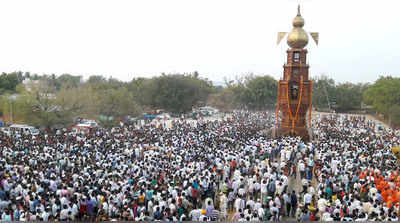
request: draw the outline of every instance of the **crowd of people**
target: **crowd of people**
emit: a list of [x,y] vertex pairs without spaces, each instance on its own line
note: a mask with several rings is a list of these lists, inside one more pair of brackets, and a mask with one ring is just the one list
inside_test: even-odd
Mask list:
[[2,221],[77,221],[81,220],[102,221],[110,220],[153,221],[276,221],[295,218],[299,221],[333,221],[396,220],[399,213],[400,192],[397,188],[400,183],[396,157],[390,152],[392,146],[399,143],[399,133],[387,128],[379,129],[375,123],[360,116],[330,115],[318,115],[313,121],[314,139],[306,143],[297,137],[283,137],[275,139],[265,135],[262,130],[274,127],[274,113],[238,111],[221,120],[200,120],[194,123],[183,120],[173,121],[171,126],[159,125],[148,125],[138,128],[124,124],[117,132],[100,128],[94,129],[86,134],[75,134],[65,129],[53,133],[43,132],[35,136],[27,134],[8,135],[0,133],[0,213]]
[[399,168],[397,159],[391,151],[392,147],[399,145],[399,132],[379,125],[361,116],[331,115],[315,120],[314,127],[317,131],[314,143],[316,168],[314,170],[316,176],[315,189],[311,187],[308,192],[314,199],[308,209],[300,213],[300,219],[306,220],[316,218],[326,221],[398,221],[400,196],[397,188],[399,180],[397,178]]

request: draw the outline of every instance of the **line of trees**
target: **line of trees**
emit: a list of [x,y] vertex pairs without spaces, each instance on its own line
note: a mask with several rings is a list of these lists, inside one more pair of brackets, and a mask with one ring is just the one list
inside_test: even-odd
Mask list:
[[277,89],[277,81],[272,77],[268,75],[258,76],[252,74],[248,74],[240,77],[236,77],[235,80],[231,80],[225,79],[225,87],[220,87],[218,91],[209,97],[208,104],[216,107],[223,111],[228,111],[239,108],[245,109],[258,110],[272,109],[276,105]]
[[396,126],[398,128],[400,125],[400,78],[396,78],[391,76],[381,76],[377,81],[366,89],[364,93],[364,100],[366,104],[372,106],[373,110],[378,113],[383,115],[385,120],[392,126]]
[[337,83],[331,78],[326,75],[321,75],[313,78],[313,106],[318,110],[334,110],[337,112],[345,112],[358,111],[364,108],[363,99],[363,95],[365,91],[370,85],[367,83],[358,83],[356,84],[348,82],[342,83]]
[[[123,82],[113,78],[107,79],[101,76],[91,76],[84,82],[81,76],[65,74],[59,76],[51,75],[36,76],[32,78],[28,75],[22,75],[18,82],[13,82],[13,86],[3,94],[1,110],[5,119],[10,120],[12,110],[14,122],[25,122],[36,126],[51,127],[71,124],[76,117],[100,120],[99,116],[112,117],[115,122],[105,121],[101,124],[105,126],[116,125],[117,117],[138,116],[144,111],[154,109],[164,109],[172,113],[177,114],[190,112],[194,106],[206,103],[209,94],[214,92],[215,88],[209,80],[201,78],[196,71],[190,74],[164,74],[160,76],[151,78],[136,78],[129,82]],[[11,80],[16,74],[3,74]],[[10,95],[17,95],[16,99],[11,99]]]
[[[277,88],[277,81],[271,76],[249,74],[237,77],[232,80],[226,79],[224,86],[214,86],[210,80],[201,77],[197,72],[186,74],[164,74],[151,78],[135,78],[128,82],[123,82],[113,78],[105,78],[101,76],[90,76],[85,82],[81,76],[76,76],[69,74],[57,75],[40,75],[18,72],[0,74],[0,87],[1,103],[0,110],[4,119],[9,120],[11,111],[16,122],[23,122],[38,126],[68,125],[77,117],[97,119],[101,116],[112,117],[137,116],[147,110],[162,109],[174,114],[179,114],[191,112],[193,107],[208,105],[213,106],[223,111],[230,111],[234,109],[242,109],[261,110],[272,109],[276,106]],[[384,115],[386,119],[395,124],[400,121],[400,79],[392,77],[382,77],[372,84],[337,83],[331,78],[325,75],[313,78],[313,107],[318,110],[335,110],[339,112],[347,112],[358,111],[368,106],[374,111]],[[10,95],[17,95],[12,101]],[[102,124],[116,124],[107,122]]]
[[381,76],[373,83],[360,83],[356,84],[350,83],[344,83],[336,84],[334,80],[325,75],[323,75],[314,79],[313,94],[313,107],[320,109],[333,109],[339,112],[349,112],[363,110],[374,112],[383,115],[383,119],[390,124],[388,125],[399,127],[400,125],[400,78],[389,76]]
[[[236,80],[226,80],[226,87],[222,88],[222,90],[212,96],[210,102],[213,105],[223,110],[230,110],[234,108],[245,108],[257,110],[270,109],[275,107],[277,100],[277,80],[268,75],[260,76],[250,74],[234,79]],[[363,106],[363,93],[370,86],[367,84],[359,83],[355,84],[347,82],[345,83],[337,83],[331,78],[325,75],[321,75],[313,78],[313,107],[318,110],[323,111],[333,111],[342,112],[359,111]]]

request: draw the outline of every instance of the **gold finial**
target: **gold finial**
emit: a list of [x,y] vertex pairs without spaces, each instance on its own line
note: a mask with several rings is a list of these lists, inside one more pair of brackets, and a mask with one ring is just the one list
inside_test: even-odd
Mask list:
[[294,19],[293,22],[293,26],[296,27],[303,27],[304,25],[304,20],[302,16],[301,17],[300,9],[300,5],[298,5],[298,10],[297,15]]
[[[293,27],[292,31],[288,34],[287,41],[288,45],[292,48],[304,48],[308,43],[308,36],[304,29],[302,28],[304,25],[304,20],[301,15],[300,10],[300,5],[299,3],[296,17],[293,20]],[[311,32],[310,34],[312,38],[318,46],[319,34],[320,33],[315,32]],[[285,32],[279,32],[278,35],[278,39],[277,43],[279,44],[282,39],[284,38],[287,33]]]
[[301,16],[300,9],[300,4],[298,4],[298,9],[297,16]]
[[308,41],[308,37],[307,34],[302,27],[304,26],[304,20],[301,15],[300,12],[300,5],[298,5],[298,10],[297,15],[293,20],[293,27],[292,31],[288,36],[287,41],[288,45],[292,48],[298,48],[302,49],[303,48],[307,45]]

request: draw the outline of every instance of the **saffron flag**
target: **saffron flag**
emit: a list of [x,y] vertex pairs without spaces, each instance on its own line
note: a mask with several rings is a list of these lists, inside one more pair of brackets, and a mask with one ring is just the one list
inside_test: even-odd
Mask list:
[[310,34],[316,44],[317,45],[318,45],[319,37],[319,33],[317,32],[310,32]]
[[278,32],[277,46],[278,44],[279,46],[280,41],[284,38],[287,33],[288,32]]

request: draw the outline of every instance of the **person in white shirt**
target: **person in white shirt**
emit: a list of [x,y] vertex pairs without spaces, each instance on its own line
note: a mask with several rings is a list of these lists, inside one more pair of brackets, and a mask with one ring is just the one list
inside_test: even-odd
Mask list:
[[53,216],[56,216],[59,209],[59,207],[55,202],[52,206],[52,212]]
[[305,194],[303,200],[304,198],[304,205],[307,206],[311,204],[312,200],[312,195],[309,193],[307,193]]
[[199,221],[199,217],[201,216],[202,209],[194,209],[189,213],[189,217],[193,218],[192,219],[192,221]]
[[219,214],[221,214],[220,219],[225,220],[227,218],[228,214],[227,210],[228,206],[228,200],[225,194],[223,193],[221,193],[220,200],[220,209],[221,213]]
[[261,204],[260,198],[258,198],[256,203],[254,205],[254,210],[257,210],[262,207],[262,202]]
[[63,205],[63,208],[60,213],[60,220],[63,221],[67,221],[68,219],[68,214],[69,210],[67,206],[68,205]]
[[238,195],[242,197],[244,196],[246,192],[244,187],[240,187],[238,191]]
[[48,211],[49,210],[44,210],[46,211],[43,211],[41,215],[42,221],[48,221],[50,214]]
[[263,219],[265,214],[264,208],[262,207],[261,207],[257,209],[257,213],[259,218]]
[[283,209],[285,212],[287,217],[288,216],[289,216],[291,209],[291,201],[289,195],[286,193],[284,193],[282,197],[283,199],[283,204],[284,204]]
[[322,214],[321,221],[325,222],[328,221],[333,221],[333,219],[330,213],[329,212],[325,212]]
[[239,212],[239,210],[244,210],[245,206],[245,201],[239,197],[235,200],[234,206],[237,212]]
[[301,179],[305,178],[305,165],[303,161],[304,160],[300,160],[299,165],[298,163],[298,168],[300,172]]
[[308,192],[312,195],[315,195],[315,191],[314,187],[310,185],[308,188]]
[[264,180],[266,179],[262,180],[260,187],[261,185],[261,200],[264,204],[265,203],[265,199],[267,195],[268,191],[267,189],[267,185],[268,185],[266,180]]
[[307,179],[305,178],[304,177],[301,181],[302,185],[303,188],[302,193],[305,192],[307,192],[307,190],[309,183]]

